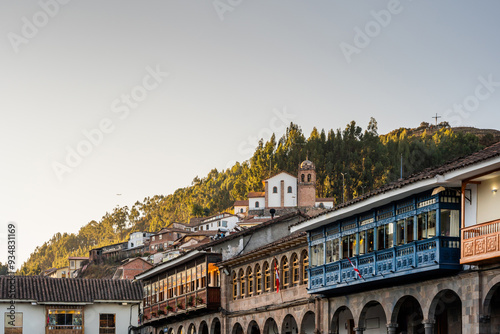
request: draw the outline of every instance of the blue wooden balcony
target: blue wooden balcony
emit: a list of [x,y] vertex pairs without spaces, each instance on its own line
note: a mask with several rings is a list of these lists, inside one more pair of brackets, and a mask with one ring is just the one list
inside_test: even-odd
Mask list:
[[376,282],[380,283],[391,278],[398,278],[409,279],[431,271],[442,272],[460,269],[460,238],[439,236],[428,239],[413,242],[403,245],[350,258],[352,262],[359,270],[363,278],[359,277],[347,259],[342,260],[315,267],[309,269],[309,293],[334,293],[336,289],[342,290],[342,288],[365,285]]

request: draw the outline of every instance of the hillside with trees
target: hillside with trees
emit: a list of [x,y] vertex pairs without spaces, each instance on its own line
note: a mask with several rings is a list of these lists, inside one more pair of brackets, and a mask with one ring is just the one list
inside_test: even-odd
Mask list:
[[[385,135],[379,135],[376,119],[371,119],[365,131],[353,121],[343,129],[320,130],[314,128],[307,138],[298,125],[292,123],[278,140],[274,134],[268,141],[260,140],[252,157],[248,160],[221,171],[213,169],[204,177],[195,176],[190,186],[178,189],[171,195],[155,195],[136,202],[132,207],[117,207],[107,213],[98,221],[94,220],[85,225],[76,234],[56,233],[51,239],[35,249],[19,272],[24,275],[35,275],[48,268],[66,266],[68,256],[87,256],[90,249],[124,241],[130,233],[138,231],[157,231],[173,222],[187,222],[192,217],[205,216],[230,209],[234,201],[245,199],[249,191],[264,191],[263,180],[280,171],[296,174],[299,163],[307,158],[315,163],[317,175],[317,197],[333,197],[336,203],[340,203],[343,195],[348,200],[400,178],[401,160],[403,161],[403,177],[477,151],[500,140],[500,132],[495,130],[484,131],[471,128],[457,131],[443,123],[436,127],[423,122],[418,129],[397,129]],[[341,173],[345,175],[345,186],[343,190]]]

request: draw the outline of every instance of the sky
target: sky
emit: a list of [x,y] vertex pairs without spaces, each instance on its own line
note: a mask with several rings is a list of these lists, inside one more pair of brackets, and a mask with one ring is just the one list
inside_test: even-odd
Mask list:
[[353,120],[364,129],[372,116],[377,120],[379,133],[383,134],[400,127],[417,127],[423,121],[433,123],[436,113],[452,125],[500,129],[500,19],[500,2],[408,0],[372,1],[225,0],[117,1],[37,0],[13,1],[0,1],[0,154],[0,263],[8,260],[8,224],[15,223],[16,266],[20,267],[33,251],[58,232],[75,233],[91,220],[97,220],[117,206],[130,206],[148,196],[172,193],[177,188],[189,186],[195,176],[203,177],[213,168],[224,169],[251,156],[259,138],[268,139],[273,131],[279,138],[291,122],[300,125],[307,138],[313,128],[342,129]]

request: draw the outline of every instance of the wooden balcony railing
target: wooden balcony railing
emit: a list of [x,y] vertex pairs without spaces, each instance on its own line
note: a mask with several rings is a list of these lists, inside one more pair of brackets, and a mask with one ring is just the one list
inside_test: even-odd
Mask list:
[[493,260],[500,257],[500,220],[497,220],[472,226],[462,229],[462,242],[461,257],[460,264],[476,264],[480,262]]
[[188,311],[203,309],[217,309],[220,305],[220,287],[207,287],[202,289],[164,300],[154,304],[143,307],[143,319],[142,323],[146,323],[157,320],[182,314]]
[[[403,245],[351,258],[352,266],[348,259],[343,259],[339,261],[315,267],[310,269],[310,281],[309,292],[317,293],[338,288],[377,281],[398,276],[402,276],[415,274],[430,270],[448,269],[459,270],[460,242],[458,237],[435,237],[430,239],[416,241]],[[362,280],[354,270],[353,265],[357,267],[362,277]]]

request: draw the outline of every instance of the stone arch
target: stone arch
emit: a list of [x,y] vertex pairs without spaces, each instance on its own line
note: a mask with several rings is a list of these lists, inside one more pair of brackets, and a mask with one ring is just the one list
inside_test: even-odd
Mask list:
[[175,332],[173,328],[169,328],[167,332],[164,334],[174,334]]
[[209,331],[208,326],[206,322],[206,321],[203,320],[200,324],[199,327],[198,333],[201,334],[209,334]]
[[255,320],[253,320],[248,324],[247,334],[261,334],[261,332],[259,326]]
[[180,326],[179,326],[177,330],[177,334],[186,334],[184,329],[182,325]]
[[496,275],[484,288],[484,291],[488,291],[485,296],[483,303],[483,314],[486,316],[490,315],[491,311],[492,302],[493,302],[492,298],[498,290],[500,287],[500,275]]
[[331,329],[333,334],[339,334],[342,328],[343,329],[347,330],[342,333],[352,333],[355,327],[354,318],[352,313],[350,309],[346,306],[340,306],[335,312],[332,319],[331,325]]
[[188,328],[188,333],[186,334],[196,334],[196,326],[192,323],[191,323]]
[[267,319],[264,325],[263,332],[263,334],[279,334],[280,332],[277,322],[271,317]]
[[415,297],[409,295],[405,295],[399,299],[394,308],[391,318],[391,323],[397,324],[396,333],[400,333],[409,332],[417,333],[424,332],[424,327],[422,323],[423,319],[423,314],[422,309],[420,304]]
[[287,314],[284,318],[282,324],[282,329],[281,333],[284,334],[298,334],[298,327],[297,323],[295,319],[291,314]]
[[232,332],[232,334],[244,334],[243,328],[242,327],[240,323],[238,322],[236,322],[233,327]]
[[[483,332],[487,332],[489,326],[489,330],[492,334],[495,328],[500,328],[500,282],[498,282],[494,285],[492,285],[486,294],[484,301],[482,318],[484,319]],[[487,323],[489,319],[489,324]]]
[[309,311],[304,314],[300,326],[300,334],[313,334],[315,331],[316,326],[315,323],[315,316],[314,312],[310,311]]
[[221,323],[219,319],[220,318],[215,317],[212,321],[210,328],[210,334],[221,334]]
[[460,298],[456,292],[449,289],[439,291],[432,301],[429,310],[428,321],[434,322],[434,333],[461,333],[462,325],[462,303]]
[[384,308],[378,301],[372,300],[365,304],[360,314],[358,322],[358,327],[365,329],[364,334],[376,333],[380,332],[380,329],[384,329],[384,333],[386,331],[385,329],[387,321],[387,315]]

